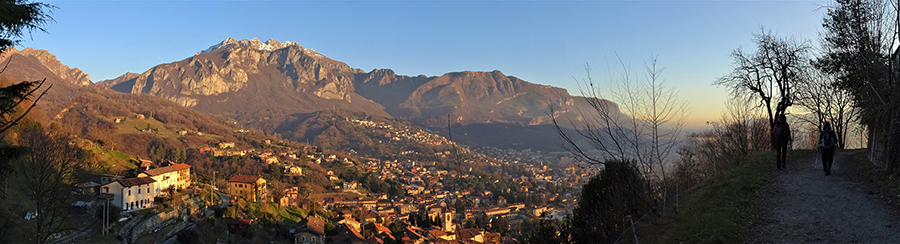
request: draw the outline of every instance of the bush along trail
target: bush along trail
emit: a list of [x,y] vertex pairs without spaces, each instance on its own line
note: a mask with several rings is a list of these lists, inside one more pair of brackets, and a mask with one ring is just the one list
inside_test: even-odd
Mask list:
[[878,200],[873,192],[877,191],[872,184],[859,181],[848,168],[850,160],[857,154],[865,152],[861,150],[846,150],[837,152],[834,159],[833,174],[825,177],[821,163],[816,165],[815,152],[788,161],[787,170],[776,170],[773,163],[772,171],[768,176],[769,180],[760,195],[761,220],[754,227],[756,234],[748,242],[753,243],[900,243],[900,222],[892,209],[884,203]]

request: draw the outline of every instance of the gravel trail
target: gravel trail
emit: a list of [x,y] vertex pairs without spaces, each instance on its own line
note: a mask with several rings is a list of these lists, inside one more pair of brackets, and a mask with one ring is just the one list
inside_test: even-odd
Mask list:
[[832,176],[825,176],[821,164],[815,165],[815,156],[804,157],[787,163],[788,168],[784,170],[776,170],[770,174],[768,183],[762,193],[763,221],[756,226],[757,235],[748,242],[753,243],[900,243],[900,223],[889,207],[875,198],[877,192],[866,184],[853,180],[852,173],[844,170],[842,164],[861,151],[838,151],[835,156]]

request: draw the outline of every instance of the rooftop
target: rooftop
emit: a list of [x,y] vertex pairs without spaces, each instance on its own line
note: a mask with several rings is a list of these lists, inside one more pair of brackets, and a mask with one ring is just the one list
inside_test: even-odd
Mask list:
[[138,178],[129,178],[119,179],[114,182],[118,182],[124,187],[128,187],[140,185],[148,184],[156,182],[157,181],[153,179],[148,177],[140,177]]
[[256,183],[260,178],[259,176],[241,175],[236,175],[229,179],[229,182],[250,183],[251,185],[252,183]]
[[190,168],[191,166],[186,164],[180,163],[182,164],[177,164],[170,166],[162,167],[154,169],[148,170],[141,172],[151,176],[155,176],[163,174],[170,172],[177,171]]

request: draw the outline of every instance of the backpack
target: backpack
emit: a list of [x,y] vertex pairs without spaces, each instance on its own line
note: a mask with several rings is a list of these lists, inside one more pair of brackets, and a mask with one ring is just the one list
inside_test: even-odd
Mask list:
[[826,148],[830,148],[834,147],[835,143],[835,139],[830,132],[826,131],[823,131],[822,134],[822,147]]
[[787,132],[788,134],[786,127],[781,124],[776,124],[773,130],[773,136],[775,141],[777,145],[781,145],[786,143],[788,137]]

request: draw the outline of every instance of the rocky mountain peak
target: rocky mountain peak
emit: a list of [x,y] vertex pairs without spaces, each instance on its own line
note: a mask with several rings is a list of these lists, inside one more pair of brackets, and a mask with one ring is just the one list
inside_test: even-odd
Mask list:
[[199,51],[196,55],[208,53],[221,49],[225,49],[238,47],[249,46],[253,47],[258,50],[265,51],[272,51],[280,49],[287,47],[296,46],[301,48],[307,51],[316,52],[311,49],[304,48],[296,42],[287,41],[283,42],[274,39],[270,39],[264,42],[261,41],[257,38],[253,38],[249,40],[245,39],[238,40],[234,38],[229,37],[217,44],[211,46],[205,50]]
[[39,62],[56,75],[65,80],[69,80],[74,83],[80,85],[88,85],[92,84],[88,74],[86,74],[78,68],[70,68],[57,60],[57,57],[46,50],[40,49],[34,49],[29,47],[22,50],[19,50],[15,48],[10,48],[4,51],[0,60],[8,59],[10,57],[14,55],[30,56],[36,58]]

